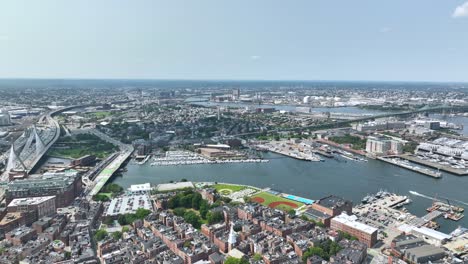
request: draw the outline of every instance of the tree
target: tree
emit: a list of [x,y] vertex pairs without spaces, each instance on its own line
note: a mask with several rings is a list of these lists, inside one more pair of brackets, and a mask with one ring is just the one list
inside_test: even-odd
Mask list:
[[147,209],[142,208],[138,208],[136,211],[135,215],[137,219],[143,219],[151,213],[151,211]]
[[199,211],[200,215],[203,219],[207,219],[206,218],[209,208],[209,206],[206,200],[202,200],[200,204],[200,208]]
[[112,237],[116,240],[120,240],[122,237],[122,232],[118,231],[112,233]]
[[324,258],[325,254],[324,250],[319,247],[311,247],[303,254],[302,258],[305,263],[309,257],[315,256],[319,256],[323,258]]
[[110,200],[110,199],[107,195],[101,194],[97,194],[93,196],[93,200],[96,201],[100,201],[105,202]]
[[122,229],[122,233],[129,232],[130,230],[131,229],[127,226],[123,226]]
[[120,185],[113,183],[112,183],[105,185],[103,189],[105,192],[116,193],[120,193],[124,190],[123,189]]
[[184,220],[189,223],[195,228],[200,228],[201,224],[201,220],[200,218],[195,212],[191,211],[187,211],[184,215]]
[[118,219],[118,223],[121,225],[125,225],[129,224],[127,221],[127,219],[125,215],[119,215]]
[[255,261],[259,261],[263,259],[262,255],[258,253],[256,253],[253,257],[253,258]]
[[108,235],[107,231],[103,229],[100,229],[95,233],[94,238],[98,241],[100,241],[106,238]]
[[200,193],[195,193],[192,197],[192,203],[191,207],[196,210],[199,210],[200,206],[200,204],[203,199]]
[[224,216],[222,212],[217,211],[215,212],[211,212],[211,211],[207,213],[206,219],[210,225],[215,223],[222,222],[220,221],[224,220]]
[[110,218],[106,218],[103,222],[105,224],[108,226],[109,226],[114,224],[114,220]]
[[249,264],[249,261],[247,259],[243,258],[239,259],[232,257],[228,257],[224,263],[225,264]]
[[183,196],[180,200],[180,206],[187,208],[192,208],[192,201],[193,195],[191,194],[189,195]]
[[186,211],[186,209],[182,207],[177,207],[179,208],[175,208],[173,211],[173,213],[177,216],[181,216],[183,217]]
[[233,229],[235,232],[239,232],[242,231],[242,225],[241,225],[235,224],[237,225],[234,225]]
[[293,209],[292,209],[288,211],[288,213],[290,217],[294,217],[296,215],[296,211]]

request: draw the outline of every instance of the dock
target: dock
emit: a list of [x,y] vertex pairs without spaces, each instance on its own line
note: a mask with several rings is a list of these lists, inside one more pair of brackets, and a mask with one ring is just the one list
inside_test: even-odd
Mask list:
[[468,175],[468,170],[464,169],[456,169],[449,166],[447,166],[440,164],[424,160],[419,158],[412,155],[400,155],[399,157],[406,160],[419,164],[429,167],[433,168],[450,173],[455,175],[462,176]]
[[409,221],[408,224],[420,227],[430,222],[443,215],[443,213],[439,211],[436,210],[427,214],[422,217],[416,217]]
[[313,150],[312,152],[315,154],[317,154],[327,158],[333,158],[335,157],[331,154],[321,150]]
[[395,160],[399,157],[377,157],[377,159],[391,164],[397,166],[413,171],[418,173],[438,179],[442,177],[440,172],[431,170],[429,169],[416,166],[412,166],[403,162],[399,162]]

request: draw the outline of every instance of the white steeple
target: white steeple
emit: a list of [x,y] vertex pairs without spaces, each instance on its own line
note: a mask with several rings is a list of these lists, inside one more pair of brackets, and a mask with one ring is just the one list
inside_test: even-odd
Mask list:
[[234,230],[233,227],[234,227],[234,223],[231,222],[231,227],[228,239],[228,243],[230,248],[233,246],[231,245],[235,245],[237,241],[237,235]]

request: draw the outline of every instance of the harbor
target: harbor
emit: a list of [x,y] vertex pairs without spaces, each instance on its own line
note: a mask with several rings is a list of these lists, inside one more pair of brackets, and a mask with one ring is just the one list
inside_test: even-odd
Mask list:
[[281,155],[299,160],[307,161],[311,161],[315,162],[324,161],[318,154],[314,154],[318,152],[310,146],[306,144],[302,143],[301,144],[293,142],[287,141],[271,141],[264,144],[259,144],[255,147],[260,150],[273,152]]
[[433,168],[450,173],[455,175],[462,176],[468,175],[468,169],[454,168],[450,166],[447,164],[442,164],[435,161],[426,160],[413,155],[400,155],[399,157],[403,159],[429,167]]
[[377,157],[377,159],[397,166],[413,171],[418,173],[438,179],[442,177],[442,174],[438,171],[431,170],[427,168],[424,168],[419,166],[411,165],[409,161],[400,159],[401,158],[395,157]]
[[219,164],[242,163],[266,163],[270,161],[266,159],[255,159],[251,158],[241,159],[209,159],[200,154],[188,151],[167,151],[164,157],[154,157],[151,166],[166,166],[189,165],[212,164]]
[[[152,159],[142,166],[132,163],[127,166],[128,171],[121,176],[116,176],[113,181],[126,188],[132,184],[149,182],[154,184],[165,183],[186,179],[190,181],[223,182],[256,186],[263,188],[281,189],[286,193],[292,193],[298,196],[307,197],[315,197],[326,196],[331,192],[350,199],[356,204],[361,203],[362,198],[368,193],[374,193],[380,189],[386,189],[391,192],[408,195],[412,202],[401,206],[413,214],[422,216],[427,214],[426,208],[430,207],[433,199],[411,194],[409,191],[417,191],[429,197],[434,197],[437,193],[448,198],[457,205],[465,206],[455,201],[467,202],[466,195],[466,177],[458,177],[442,172],[443,177],[436,181],[431,177],[421,177],[419,173],[398,167],[389,163],[371,159],[366,162],[346,162],[336,154],[337,158],[331,159],[326,159],[326,162],[307,162],[282,156],[276,153],[266,152],[261,155],[270,163],[237,163],[212,165],[206,164],[191,166],[181,170],[181,166],[151,166]],[[440,217],[436,220],[441,226],[439,230],[446,232],[451,232],[460,225],[468,227],[468,218],[464,217],[457,222]]]

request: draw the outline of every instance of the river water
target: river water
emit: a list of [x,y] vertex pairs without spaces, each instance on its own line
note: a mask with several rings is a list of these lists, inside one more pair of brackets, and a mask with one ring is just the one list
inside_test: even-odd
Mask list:
[[[132,184],[148,183],[157,184],[180,180],[222,182],[244,184],[260,187],[270,187],[288,193],[312,199],[318,199],[330,194],[338,195],[357,203],[367,194],[375,193],[381,189],[409,196],[413,202],[406,206],[410,212],[418,216],[422,216],[427,213],[425,209],[431,205],[432,200],[425,197],[449,198],[452,202],[459,201],[455,205],[463,206],[468,212],[468,176],[457,176],[442,172],[443,176],[440,180],[414,172],[377,160],[370,160],[366,162],[360,162],[345,160],[340,157],[333,159],[328,159],[324,162],[309,162],[297,160],[272,153],[265,153],[264,158],[270,159],[270,163],[253,163],[202,165],[172,166],[150,166],[149,162],[144,165],[129,164],[125,173],[114,178],[114,182],[126,187]],[[460,225],[468,228],[468,215],[456,222],[441,218],[437,220],[441,225],[441,232],[450,232]],[[462,133],[466,136],[468,132],[468,117],[453,117],[438,115],[431,115],[431,117],[445,120],[464,125]],[[356,108],[334,108],[335,111],[352,113],[361,112]],[[417,192],[422,195],[412,195],[409,191]]]
[[[124,174],[113,179],[114,182],[126,187],[132,184],[137,184],[149,182],[155,184],[177,181],[185,178],[190,181],[205,181],[234,183],[251,185],[259,187],[270,187],[288,193],[312,199],[318,199],[330,194],[335,194],[351,200],[358,204],[367,193],[374,193],[382,189],[408,196],[414,201],[406,207],[415,215],[422,216],[426,213],[425,209],[431,205],[431,200],[423,197],[410,194],[409,191],[414,191],[430,197],[438,196],[440,198],[445,197],[467,203],[461,205],[468,209],[468,176],[464,177],[456,176],[444,173],[442,179],[436,179],[413,172],[376,160],[370,160],[366,162],[360,162],[345,160],[339,157],[334,159],[328,159],[324,162],[309,162],[297,160],[270,153],[266,153],[263,157],[270,159],[270,163],[252,163],[204,165],[170,166],[157,166],[129,164]],[[459,221],[455,222],[439,218],[439,222],[442,226],[440,230],[444,232],[451,232],[459,225],[468,226],[468,216]]]

